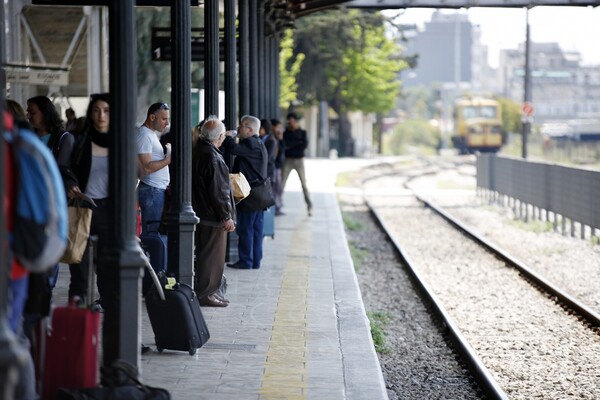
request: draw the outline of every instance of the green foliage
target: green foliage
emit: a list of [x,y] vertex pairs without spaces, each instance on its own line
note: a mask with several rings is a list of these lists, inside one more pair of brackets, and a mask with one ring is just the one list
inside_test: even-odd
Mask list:
[[299,54],[304,54],[306,58],[297,77],[299,100],[308,103],[325,100],[339,113],[356,110],[371,112],[386,112],[392,109],[400,89],[397,74],[408,65],[400,56],[401,48],[385,36],[381,14],[346,9],[324,11],[299,19],[293,35],[296,43],[293,59]]
[[281,108],[286,109],[289,105],[297,100],[297,95],[298,85],[296,81],[296,77],[300,70],[303,61],[305,57],[304,54],[300,53],[294,55],[293,49],[294,45],[293,35],[291,30],[287,30],[284,37],[281,41],[280,46],[280,77],[281,81],[280,88],[280,96],[279,103]]
[[361,26],[354,26],[354,33],[355,37],[362,37],[364,41],[364,46],[357,48],[348,48],[343,59],[348,79],[341,91],[348,111],[379,112],[387,112],[393,108],[400,89],[400,82],[397,78],[398,74],[404,65],[393,58],[401,51],[396,45],[385,37],[383,27],[373,27],[367,30]]
[[386,343],[386,338],[385,327],[390,323],[391,317],[388,313],[380,312],[374,312],[368,311],[367,315],[370,321],[371,329],[371,333],[375,349],[378,353],[385,354],[389,353],[391,351]]
[[435,152],[439,145],[440,137],[439,130],[430,124],[427,120],[421,119],[409,119],[396,126],[390,137],[386,137],[386,143],[384,147],[387,153],[397,155],[406,153],[409,147],[415,147],[425,149],[431,152]]
[[435,99],[433,98],[434,94],[432,90],[422,85],[403,89],[400,96],[398,105],[400,109],[404,110],[409,118],[422,119],[429,119],[434,117]]
[[553,226],[552,222],[548,221],[534,220],[524,221],[520,219],[515,219],[508,222],[511,223],[510,224],[520,229],[527,231],[536,233],[540,233],[549,232],[553,230]]
[[522,128],[520,104],[512,100],[507,98],[502,98],[500,97],[495,99],[500,103],[501,107],[502,117],[502,125],[503,137],[510,132],[520,132]]
[[349,248],[351,257],[353,261],[355,272],[359,272],[365,259],[369,253],[365,250],[358,247],[352,242],[349,242]]
[[345,213],[344,213],[343,217],[343,221],[346,228],[347,229],[351,231],[359,231],[363,229],[364,228],[363,224],[358,221],[355,220],[350,217]]

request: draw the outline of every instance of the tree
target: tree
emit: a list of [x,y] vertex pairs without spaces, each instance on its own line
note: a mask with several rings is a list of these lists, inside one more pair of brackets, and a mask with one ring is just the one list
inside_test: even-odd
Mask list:
[[281,42],[280,47],[281,47],[279,55],[280,61],[280,70],[281,86],[279,103],[281,108],[285,108],[297,100],[297,93],[298,85],[296,81],[296,77],[298,74],[304,58],[304,54],[300,53],[295,55],[294,59],[292,60],[294,44],[292,30],[287,30]]
[[306,56],[297,77],[298,87],[298,98],[305,103],[313,104],[319,101],[327,101],[339,117],[340,155],[353,155],[350,124],[347,115],[348,111],[387,112],[393,108],[400,89],[398,75],[401,70],[408,67],[408,63],[401,58],[401,48],[385,36],[384,21],[380,13],[372,13],[355,10],[331,10],[304,17],[297,21],[297,28],[294,32],[295,47],[293,56],[288,62],[288,66],[301,54]]
[[499,97],[495,99],[500,103],[501,109],[502,126],[503,142],[506,143],[506,138],[509,132],[521,132],[522,128],[521,115],[520,104],[510,99],[506,98]]

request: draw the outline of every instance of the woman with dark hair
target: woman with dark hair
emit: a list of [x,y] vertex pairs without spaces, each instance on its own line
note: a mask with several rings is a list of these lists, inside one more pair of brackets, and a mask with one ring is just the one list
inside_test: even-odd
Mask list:
[[44,142],[52,149],[64,131],[64,124],[59,114],[54,105],[48,97],[44,96],[36,96],[27,100],[27,118],[33,129]]
[[[104,248],[108,233],[108,210],[107,206],[108,188],[108,139],[109,117],[109,94],[92,94],[86,116],[86,123],[79,136],[71,158],[71,173],[64,179],[69,199],[86,196],[94,200],[96,206],[93,210],[90,234],[98,236],[98,249]],[[80,264],[70,264],[71,278],[69,288],[69,302],[75,304],[91,302],[95,299],[86,299],[88,285],[89,257],[87,249]]]
[[[68,197],[72,198],[81,197],[82,193],[87,197],[92,199],[96,205],[93,209],[90,234],[99,237],[96,246],[98,256],[105,253],[110,239],[109,223],[110,217],[108,206],[109,186],[109,155],[110,99],[108,93],[91,94],[86,116],[86,124],[79,136],[73,154],[71,168],[74,174],[67,184],[69,188]],[[117,327],[118,305],[118,270],[99,263],[97,270],[97,284],[101,300],[100,304],[104,310],[103,335],[103,353],[104,365],[110,365],[118,356],[118,331]],[[80,264],[70,264],[71,278],[69,289],[70,302],[75,303],[82,302],[87,292],[87,280],[90,260],[88,247]],[[89,303],[95,299],[87,299]]]

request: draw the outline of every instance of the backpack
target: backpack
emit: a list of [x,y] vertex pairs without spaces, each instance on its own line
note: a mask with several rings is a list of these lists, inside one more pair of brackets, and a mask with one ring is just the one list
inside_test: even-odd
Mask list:
[[13,155],[17,186],[14,196],[15,205],[15,212],[13,230],[9,237],[12,252],[22,266],[32,272],[43,272],[58,263],[66,248],[68,231],[68,217],[66,196],[64,187],[56,161],[51,152],[38,136],[28,129],[17,127],[12,132],[5,133],[5,138],[11,149]]

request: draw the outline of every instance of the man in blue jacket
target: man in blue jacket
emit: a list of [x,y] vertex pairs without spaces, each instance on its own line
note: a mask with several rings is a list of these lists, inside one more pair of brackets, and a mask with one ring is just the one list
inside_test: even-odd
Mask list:
[[[232,172],[236,173],[241,172],[251,184],[256,181],[261,181],[267,178],[267,163],[268,157],[266,147],[259,137],[260,125],[260,120],[254,116],[246,115],[241,118],[238,130],[239,144],[232,136],[232,131],[227,131],[223,146],[228,153],[235,156]],[[229,267],[240,269],[260,269],[263,252],[262,248],[263,238],[263,209],[254,210],[242,201],[237,206],[237,219],[236,230],[239,238],[238,245],[239,260],[232,264],[228,264]]]

